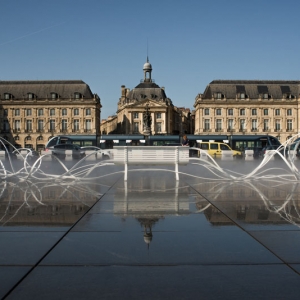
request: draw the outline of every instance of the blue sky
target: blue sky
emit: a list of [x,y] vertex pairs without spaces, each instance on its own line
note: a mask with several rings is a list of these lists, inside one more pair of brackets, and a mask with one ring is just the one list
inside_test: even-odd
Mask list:
[[275,0],[216,0],[212,1],[190,0],[154,0],[150,1],[122,0],[0,0],[1,17],[0,22],[0,80],[64,80],[81,79],[89,85],[92,91],[100,96],[103,105],[101,118],[105,118],[116,113],[122,84],[131,89],[138,85],[143,76],[142,65],[146,62],[147,52],[153,68],[152,77],[158,85],[165,88],[167,95],[176,106],[182,106],[192,109],[196,95],[204,91],[209,82],[216,79],[232,79],[299,80],[300,28],[300,0],[279,1]]

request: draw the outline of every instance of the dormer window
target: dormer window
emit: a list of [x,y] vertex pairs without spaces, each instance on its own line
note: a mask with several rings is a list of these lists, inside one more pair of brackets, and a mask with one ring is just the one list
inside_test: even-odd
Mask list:
[[58,94],[56,93],[51,93],[51,99],[53,99],[53,100],[58,98]]
[[82,94],[78,92],[77,91],[74,95],[75,99],[81,99],[82,98]]
[[243,100],[249,97],[246,94],[245,86],[243,85],[237,85],[236,88],[237,99],[241,99]]
[[224,98],[224,94],[220,93],[222,92],[216,92],[218,93],[214,93],[214,98],[218,100],[220,100]]
[[4,99],[7,100],[12,99],[12,94],[8,93],[5,93],[4,95]]
[[288,93],[284,95],[285,97],[285,99],[294,99],[295,98],[292,94]]
[[161,113],[159,111],[157,114],[157,119],[161,119],[162,117]]
[[263,94],[263,99],[269,99],[269,95],[266,93]]
[[27,96],[28,99],[31,100],[35,98],[35,95],[32,93],[28,93]]

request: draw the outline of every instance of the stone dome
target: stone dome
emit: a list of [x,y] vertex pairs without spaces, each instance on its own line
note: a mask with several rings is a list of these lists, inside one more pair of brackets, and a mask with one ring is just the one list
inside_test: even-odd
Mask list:
[[148,61],[144,64],[143,69],[143,70],[147,70],[146,71],[148,70],[151,71],[152,70],[152,66]]

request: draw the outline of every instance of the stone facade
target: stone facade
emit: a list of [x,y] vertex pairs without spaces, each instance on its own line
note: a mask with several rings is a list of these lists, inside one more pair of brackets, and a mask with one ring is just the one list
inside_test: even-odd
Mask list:
[[[92,93],[88,85],[79,79],[75,81],[0,81],[0,136],[2,141],[8,146],[12,148],[9,143],[19,148],[21,147],[32,148],[39,150],[43,149],[48,140],[55,135],[70,134],[99,134],[100,124],[101,105],[99,96]],[[0,148],[5,148],[1,142]]]
[[238,80],[215,80],[208,85],[203,94],[197,94],[194,105],[195,109],[195,134],[208,134],[217,133],[230,135],[237,134],[268,134],[276,137],[283,143],[290,137],[298,133],[300,128],[299,113],[300,96],[299,91],[300,81],[282,81]]
[[[191,127],[189,123],[190,113],[189,109],[175,107],[170,99],[166,96],[164,88],[155,84],[151,76],[152,71],[152,67],[147,57],[147,62],[143,65],[144,79],[135,88],[131,90],[123,85],[121,87],[121,96],[119,99],[117,107],[117,114],[101,122],[101,134],[127,134],[164,135],[190,133]],[[145,116],[146,112],[150,116],[147,118]]]

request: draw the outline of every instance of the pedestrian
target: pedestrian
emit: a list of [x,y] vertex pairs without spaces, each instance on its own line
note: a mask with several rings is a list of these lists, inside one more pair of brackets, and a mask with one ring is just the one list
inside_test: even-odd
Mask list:
[[182,142],[182,146],[189,146],[189,140],[188,140],[186,135],[184,135],[183,138]]

